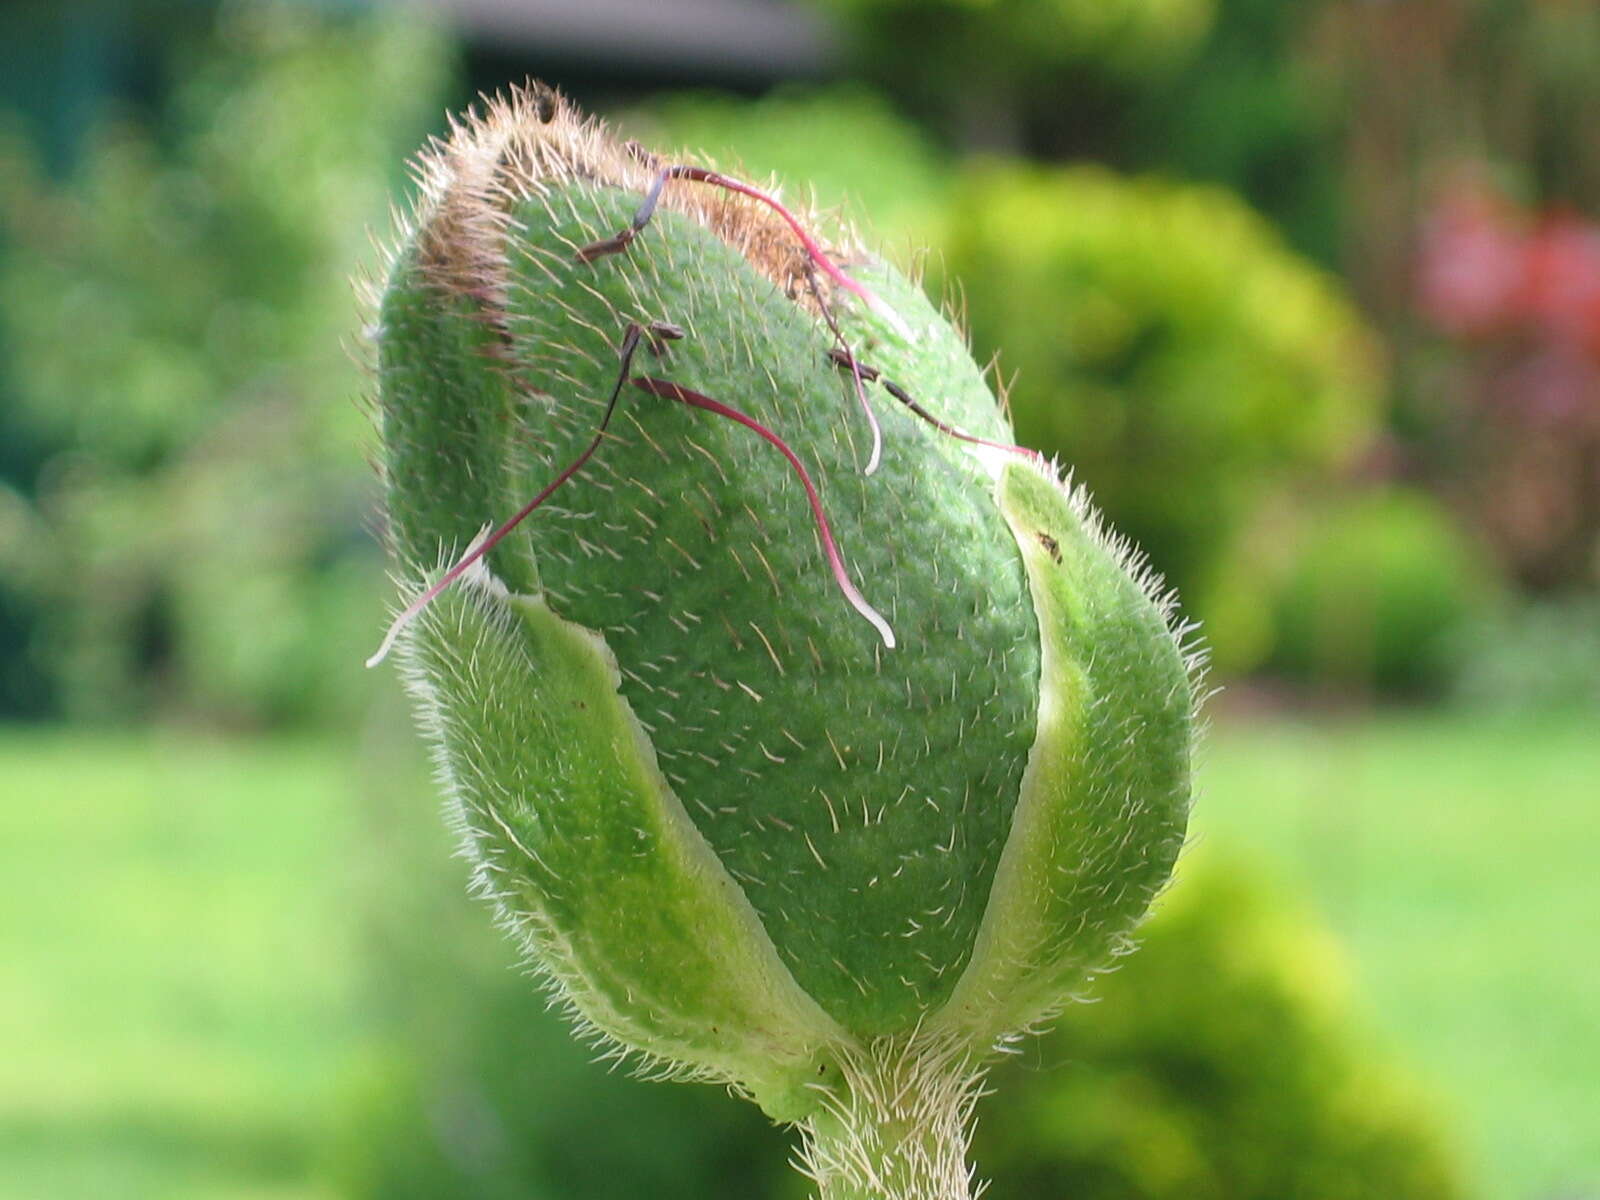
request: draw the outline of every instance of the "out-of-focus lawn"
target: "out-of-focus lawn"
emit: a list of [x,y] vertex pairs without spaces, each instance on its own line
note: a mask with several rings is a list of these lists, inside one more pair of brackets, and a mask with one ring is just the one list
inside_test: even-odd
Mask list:
[[1491,1197],[1600,1197],[1600,869],[1600,721],[1582,716],[1546,721],[1416,715],[1338,727],[1273,724],[1219,730],[1205,757],[1196,826],[1221,843],[1264,847],[1307,889],[1351,950],[1365,1002],[1375,1021],[1439,1091],[1460,1125],[1469,1158]]
[[356,967],[340,859],[348,844],[349,753],[314,745],[12,731],[0,735],[0,1024],[5,1033],[0,1072],[0,1196],[22,1200],[158,1198],[309,1200],[322,1195],[311,1182],[320,1137],[336,1098],[344,1055],[358,1033],[351,1000]]
[[[358,1006],[354,755],[345,748],[301,742],[249,743],[14,730],[0,733],[0,1022],[7,1034],[0,1076],[0,1196],[47,1200],[89,1197],[322,1198],[316,1164],[363,1026]],[[1494,1200],[1552,1195],[1562,1186],[1600,1188],[1600,960],[1593,952],[1594,870],[1588,861],[1600,839],[1600,740],[1590,720],[1511,724],[1455,717],[1407,716],[1330,728],[1274,720],[1224,726],[1210,740],[1196,822],[1201,837],[1264,851],[1311,894],[1351,946],[1373,1018],[1460,1120],[1466,1150]],[[433,823],[431,790],[419,769],[413,795],[392,797],[392,812]]]

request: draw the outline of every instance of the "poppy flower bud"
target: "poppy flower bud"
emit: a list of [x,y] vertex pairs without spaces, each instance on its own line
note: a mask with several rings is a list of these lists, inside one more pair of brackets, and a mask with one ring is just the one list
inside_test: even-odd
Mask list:
[[392,552],[411,605],[397,632],[401,662],[480,890],[581,1024],[661,1073],[726,1082],[805,1135],[804,1161],[829,1200],[967,1196],[966,1129],[979,1074],[994,1049],[1059,1008],[1117,953],[1170,873],[1185,831],[1195,704],[1194,664],[1148,574],[1047,462],[1019,448],[958,331],[901,275],[836,234],[828,246],[770,195],[710,169],[663,160],[581,118],[556,94],[533,87],[464,122],[422,157],[423,196],[390,264],[376,322],[382,454]]

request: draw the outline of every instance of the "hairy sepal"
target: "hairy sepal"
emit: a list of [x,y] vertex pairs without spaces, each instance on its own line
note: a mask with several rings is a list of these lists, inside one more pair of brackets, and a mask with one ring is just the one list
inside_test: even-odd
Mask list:
[[1001,468],[996,498],[1022,552],[1038,616],[1042,665],[1038,732],[971,960],[947,1006],[929,1024],[977,1043],[997,1042],[1058,1012],[1093,975],[1131,947],[1130,933],[1170,878],[1184,838],[1191,794],[1190,766],[1198,700],[1199,653],[1184,645],[1185,630],[1173,623],[1173,602],[1129,547],[1104,531],[1085,494],[1062,481],[1051,466],[1016,460]]
[[781,963],[745,897],[695,828],[660,772],[648,741],[618,689],[618,667],[601,637],[556,616],[539,597],[511,595],[479,571],[428,609],[402,642],[406,679],[430,738],[476,883],[574,1010],[592,1029],[644,1055],[651,1066],[729,1083],[751,1094],[775,1119],[800,1120],[818,1101],[805,1085],[827,1075],[830,1046],[844,1034],[798,987]]

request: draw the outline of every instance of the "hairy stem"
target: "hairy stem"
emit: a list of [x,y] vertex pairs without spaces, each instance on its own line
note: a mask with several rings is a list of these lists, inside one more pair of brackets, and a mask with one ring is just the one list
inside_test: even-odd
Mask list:
[[841,1082],[829,1091],[824,1108],[803,1124],[802,1166],[818,1185],[817,1200],[967,1200],[972,1194],[971,1170],[967,1160],[973,1105],[980,1092],[981,1072],[967,1054],[916,1036],[881,1039],[865,1052],[844,1057]]

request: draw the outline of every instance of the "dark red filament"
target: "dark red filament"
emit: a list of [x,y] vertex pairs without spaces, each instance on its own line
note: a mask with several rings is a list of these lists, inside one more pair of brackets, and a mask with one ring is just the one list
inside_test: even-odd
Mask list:
[[849,369],[857,379],[880,383],[889,394],[919,417],[943,433],[966,442],[1019,455],[1041,463],[1045,457],[1038,451],[1021,445],[1002,443],[971,435],[935,417],[899,385],[885,377],[877,368],[859,362],[847,349],[833,348],[826,353],[835,364]]
[[774,432],[739,410],[673,382],[650,377],[635,377],[630,381],[635,386],[653,395],[705,410],[734,421],[753,431],[782,453],[798,477],[806,493],[828,561],[836,582],[850,604],[878,631],[887,648],[895,648],[895,636],[887,621],[865,599],[850,580],[822,506],[819,495],[805,466],[786,443]]
[[[628,323],[619,348],[620,368],[603,416],[594,436],[585,449],[530,501],[459,559],[443,576],[402,611],[391,624],[379,648],[366,662],[367,668],[377,666],[389,653],[400,633],[441,593],[493,548],[587,463],[605,437],[642,332],[638,324]],[[659,355],[662,339],[670,340],[683,334],[673,326],[651,326],[651,348]]]

